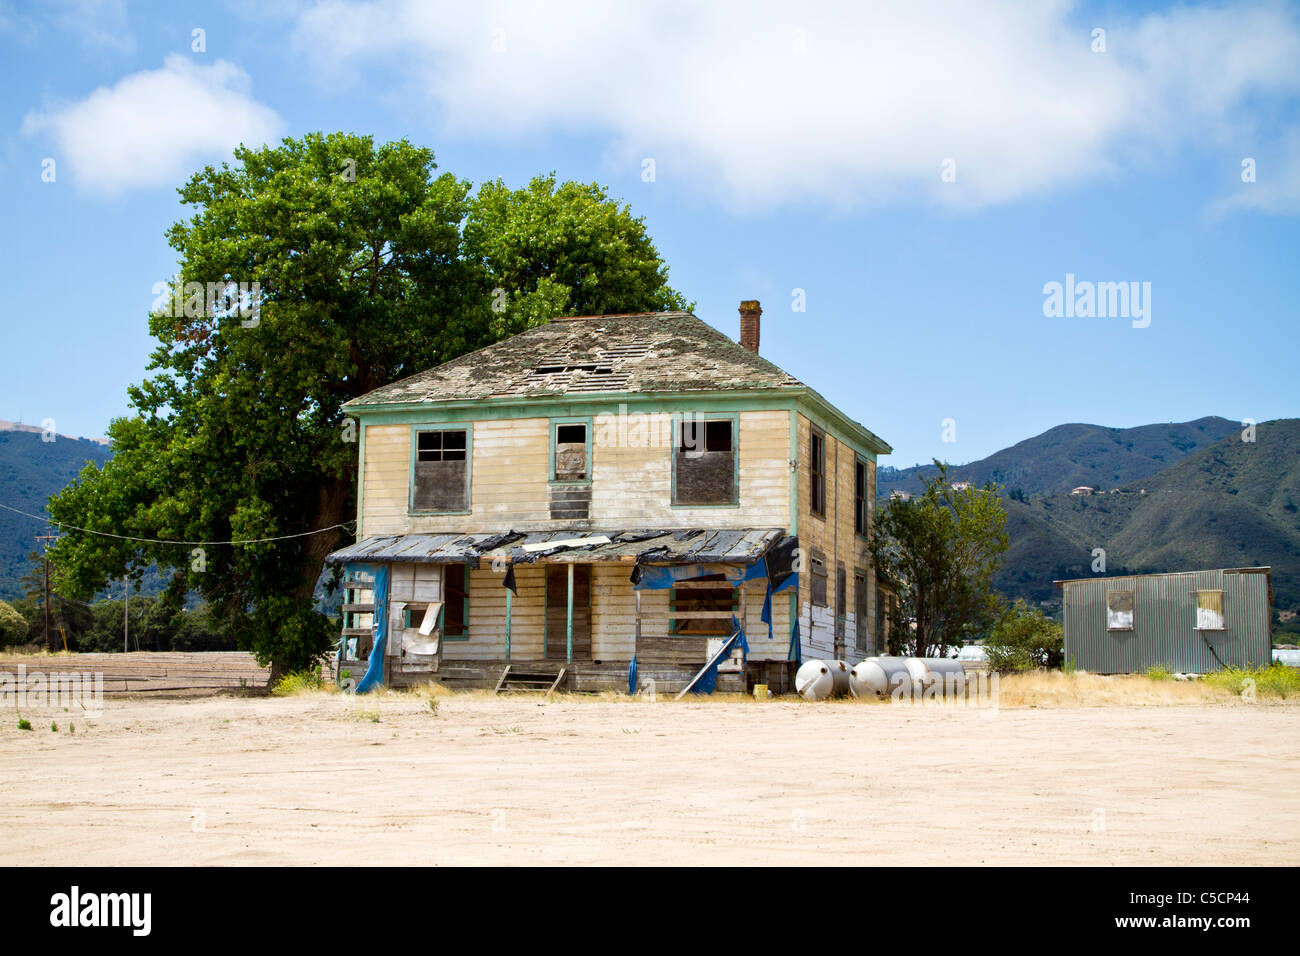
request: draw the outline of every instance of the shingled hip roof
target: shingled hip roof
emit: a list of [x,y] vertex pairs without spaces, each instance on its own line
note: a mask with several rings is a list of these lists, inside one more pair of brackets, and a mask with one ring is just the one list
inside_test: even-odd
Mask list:
[[686,311],[553,319],[548,323],[378,389],[345,403],[344,408],[469,399],[558,396],[595,393],[712,391],[734,389],[804,389],[802,382]]

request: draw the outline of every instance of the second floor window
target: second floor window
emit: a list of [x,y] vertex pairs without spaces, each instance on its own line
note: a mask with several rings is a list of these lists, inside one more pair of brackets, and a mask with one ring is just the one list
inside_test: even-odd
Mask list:
[[415,433],[416,448],[412,479],[412,510],[419,512],[463,512],[469,509],[468,433],[465,429],[419,431]]
[[813,429],[810,436],[810,508],[813,513],[824,518],[826,505],[825,488],[825,436],[819,430]]
[[855,462],[855,532],[860,535],[867,536],[869,527],[869,515],[868,504],[869,500],[868,479],[868,467],[866,462],[858,458]]
[[673,505],[731,505],[737,503],[736,456],[734,421],[730,419],[705,420],[689,418],[678,421],[674,455],[675,478],[673,492]]

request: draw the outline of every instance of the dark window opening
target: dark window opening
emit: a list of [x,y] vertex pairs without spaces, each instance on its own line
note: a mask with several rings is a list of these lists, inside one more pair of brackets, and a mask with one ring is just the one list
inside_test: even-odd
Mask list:
[[868,534],[869,521],[868,506],[868,471],[867,464],[858,459],[855,463],[855,533],[865,536]]
[[670,634],[686,636],[728,636],[732,633],[731,618],[738,610],[738,595],[736,589],[719,573],[678,582],[672,590],[670,600]]
[[417,460],[422,462],[439,461],[464,461],[466,456],[466,432],[461,431],[418,432],[417,437]]
[[825,517],[825,439],[823,434],[814,429],[811,433],[810,448],[810,508],[813,513],[821,517]]
[[468,432],[464,430],[422,431],[416,433],[416,453],[413,471],[412,508],[417,511],[438,512],[468,511]]
[[569,424],[557,426],[557,443],[562,444],[575,444],[580,443],[585,445],[586,439],[586,424]]
[[684,419],[678,423],[677,439],[675,447],[675,480],[673,498],[673,505],[728,505],[737,503],[736,459],[733,421],[729,419],[708,420]]
[[467,617],[469,581],[469,570],[467,565],[446,565],[444,573],[444,597],[442,631],[444,638],[468,638],[468,621]]

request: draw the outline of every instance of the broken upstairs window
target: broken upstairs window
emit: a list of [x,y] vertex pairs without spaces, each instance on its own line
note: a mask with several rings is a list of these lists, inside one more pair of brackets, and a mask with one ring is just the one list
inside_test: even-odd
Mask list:
[[413,470],[412,510],[419,512],[463,512],[469,510],[468,434],[465,429],[454,430],[422,431],[416,432],[416,452]]

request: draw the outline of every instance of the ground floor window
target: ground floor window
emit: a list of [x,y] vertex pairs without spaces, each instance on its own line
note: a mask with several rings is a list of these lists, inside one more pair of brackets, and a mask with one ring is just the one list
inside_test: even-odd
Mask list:
[[672,589],[670,600],[670,634],[686,636],[729,636],[731,632],[731,617],[738,612],[738,592],[720,573],[676,582]]

